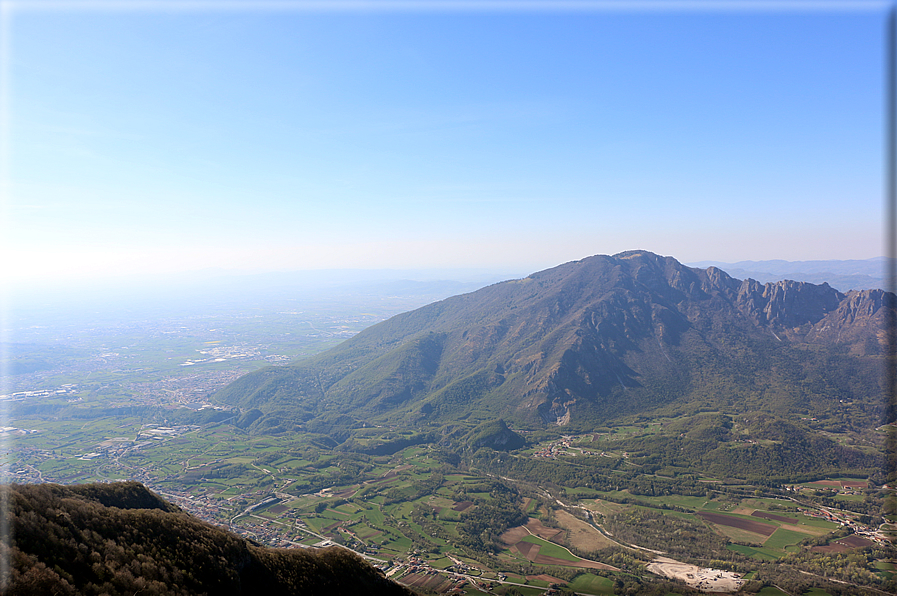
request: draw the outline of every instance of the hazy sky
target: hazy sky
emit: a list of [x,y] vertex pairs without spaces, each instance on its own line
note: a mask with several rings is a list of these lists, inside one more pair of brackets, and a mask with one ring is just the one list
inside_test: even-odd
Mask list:
[[470,2],[465,9],[425,9],[412,3],[381,9],[314,10],[313,4],[269,4],[265,11],[231,3],[146,3],[141,10],[118,10],[115,2],[47,5],[4,2],[3,77],[6,165],[3,239],[5,275],[12,282],[201,269],[282,270],[324,268],[487,267],[535,270],[586,256],[642,248],[688,261],[789,260],[867,258],[883,254],[885,3],[791,4],[788,10],[752,10],[725,3],[674,4],[677,9],[618,10],[607,3],[566,11],[519,3],[512,10]]

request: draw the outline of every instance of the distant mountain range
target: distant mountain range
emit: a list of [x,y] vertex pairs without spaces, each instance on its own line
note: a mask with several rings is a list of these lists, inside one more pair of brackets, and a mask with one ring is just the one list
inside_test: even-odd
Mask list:
[[242,377],[215,395],[219,401],[258,413],[253,423],[274,431],[302,430],[329,435],[339,443],[351,429],[373,424],[431,426],[462,424],[473,426],[501,418],[522,427],[584,430],[628,416],[680,415],[699,411],[768,412],[793,418],[831,414],[833,422],[873,428],[882,422],[881,359],[888,294],[878,289],[843,293],[829,286],[787,280],[763,284],[753,280],[739,281],[717,267],[693,268],[646,251],[630,251],[611,256],[595,256],[449,298],[397,316],[369,328],[327,352],[286,367],[269,367]]
[[763,261],[742,261],[731,263],[712,261],[702,261],[687,264],[692,267],[705,268],[713,266],[724,270],[733,277],[740,279],[754,279],[762,283],[768,283],[784,280],[802,281],[817,284],[827,283],[831,286],[841,291],[869,289],[886,289],[890,287],[888,277],[889,267],[893,267],[895,259],[884,257],[877,257],[863,260],[824,260],[802,261],[769,260]]

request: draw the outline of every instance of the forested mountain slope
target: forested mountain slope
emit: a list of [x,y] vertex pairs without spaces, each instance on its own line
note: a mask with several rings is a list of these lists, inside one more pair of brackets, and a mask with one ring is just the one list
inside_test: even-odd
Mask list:
[[568,430],[586,430],[623,416],[692,413],[703,409],[733,413],[758,411],[794,417],[830,412],[834,423],[870,428],[882,423],[881,367],[886,309],[893,308],[893,296],[877,289],[844,294],[828,286],[786,281],[769,284],[734,279],[721,270],[688,268],[674,259],[638,250],[611,256],[595,256],[437,302],[377,324],[327,352],[287,367],[270,367],[242,377],[216,395],[219,401],[263,413],[255,423],[275,431],[298,429],[329,433],[370,423],[437,424],[503,419],[532,428],[559,425]]
[[412,596],[413,592],[387,579],[353,552],[337,547],[322,550],[304,549],[272,549],[259,546],[180,511],[136,482],[77,486],[45,485],[9,486],[9,514],[12,542],[8,552],[11,564],[11,580],[5,595],[135,595],[253,595],[294,594],[330,596],[336,594],[366,594],[388,596]]

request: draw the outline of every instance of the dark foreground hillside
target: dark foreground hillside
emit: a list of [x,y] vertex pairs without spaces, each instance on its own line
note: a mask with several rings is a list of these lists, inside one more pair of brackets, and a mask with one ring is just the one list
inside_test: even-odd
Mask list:
[[339,547],[317,550],[272,549],[254,545],[238,536],[201,521],[181,511],[136,482],[77,486],[29,485],[9,487],[10,528],[13,534],[10,553],[11,579],[6,595],[19,595],[171,595],[334,595],[413,596],[413,591],[388,580],[356,554]]

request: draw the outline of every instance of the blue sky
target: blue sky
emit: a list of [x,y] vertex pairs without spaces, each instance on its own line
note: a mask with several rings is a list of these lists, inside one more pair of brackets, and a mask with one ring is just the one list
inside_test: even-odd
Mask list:
[[211,3],[208,9],[166,10],[164,3],[147,4],[139,11],[90,4],[40,9],[38,3],[18,2],[5,15],[6,190],[4,195],[6,276],[15,283],[177,272],[214,268],[250,271],[338,268],[474,267],[531,271],[587,256],[641,248],[689,261],[849,259],[883,255],[885,3],[848,11],[816,3],[789,10],[735,10],[732,4],[708,3],[703,10],[525,10],[486,10],[471,3],[466,10],[311,10],[301,3],[260,11]]

